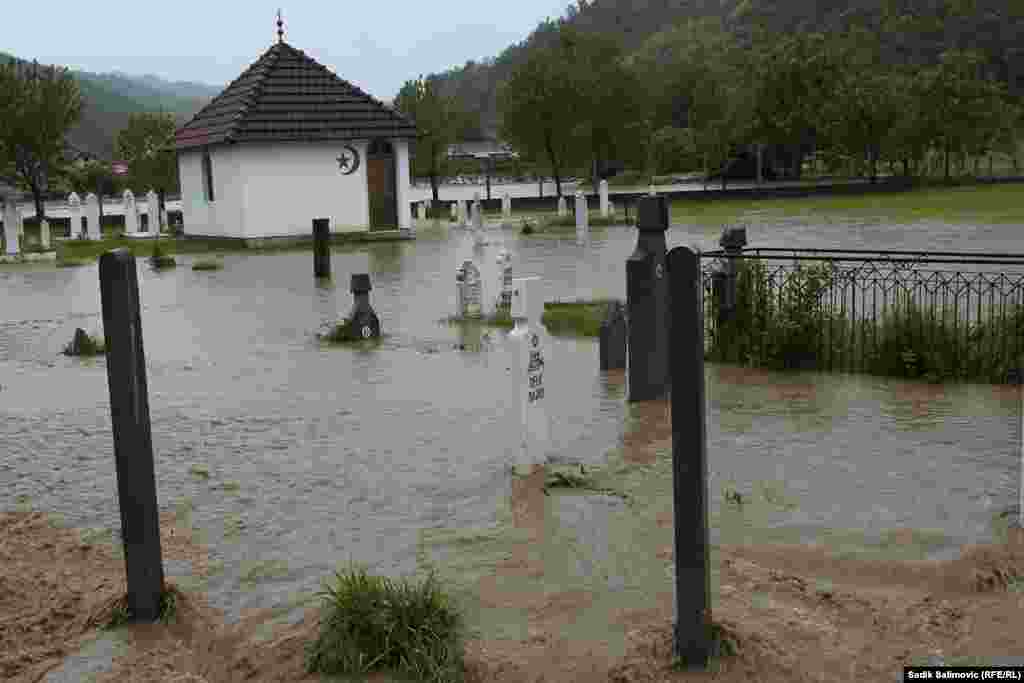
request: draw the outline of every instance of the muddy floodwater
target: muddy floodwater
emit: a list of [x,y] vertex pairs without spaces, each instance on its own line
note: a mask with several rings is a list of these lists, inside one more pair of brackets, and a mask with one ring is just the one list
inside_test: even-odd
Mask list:
[[[508,544],[532,524],[545,540],[531,551],[543,566],[545,591],[592,591],[586,610],[645,605],[673,589],[663,550],[671,545],[670,421],[667,403],[626,404],[624,375],[599,373],[597,341],[547,338],[546,401],[552,420],[551,460],[590,466],[604,485],[629,496],[553,492],[540,500],[533,523],[516,516],[509,463],[517,446],[518,389],[513,387],[503,332],[473,336],[436,322],[455,311],[455,269],[466,258],[477,257],[487,282],[494,281],[498,246],[511,250],[514,276],[541,275],[545,300],[625,295],[625,261],[635,246],[635,231],[625,226],[594,230],[589,244],[495,229],[481,253],[465,231],[422,224],[417,241],[348,247],[333,253],[334,287],[314,284],[310,252],[227,255],[219,272],[192,272],[186,255],[173,270],[156,273],[138,262],[159,504],[188,521],[210,547],[212,572],[202,587],[213,603],[236,617],[247,607],[294,607],[340,564],[352,559],[395,577],[432,565],[477,598],[474,624],[498,634],[525,628],[514,606],[486,598],[479,582],[509,560]],[[708,444],[713,544],[788,541],[835,544],[839,551],[946,557],[963,544],[993,539],[993,518],[1016,503],[1020,458],[1020,400],[1016,389],[983,385],[932,385],[864,376],[776,373],[707,364]],[[119,526],[105,361],[60,356],[76,327],[101,331],[97,267],[26,266],[0,270],[0,510],[26,508],[61,513],[65,522],[99,538]],[[1014,251],[1021,226],[919,225],[893,228],[876,219],[759,221],[750,215],[750,245]],[[371,273],[371,298],[387,337],[378,348],[363,350],[321,347],[313,335],[322,324],[348,313],[350,275]],[[673,225],[667,243],[715,247],[719,229]],[[722,500],[725,487],[744,492],[751,503],[738,509]],[[189,568],[168,563],[167,572],[188,585]],[[508,576],[503,589],[531,578]]]

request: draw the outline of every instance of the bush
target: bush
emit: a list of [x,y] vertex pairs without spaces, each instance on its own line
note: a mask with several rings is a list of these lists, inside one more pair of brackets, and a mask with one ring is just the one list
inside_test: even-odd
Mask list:
[[306,647],[307,671],[325,674],[359,674],[388,669],[434,683],[461,681],[463,676],[463,617],[441,589],[432,573],[420,584],[412,584],[408,580],[392,581],[386,577],[370,576],[364,568],[353,567],[346,571],[336,573],[332,583],[325,583],[324,590],[317,594],[323,599],[318,638]]

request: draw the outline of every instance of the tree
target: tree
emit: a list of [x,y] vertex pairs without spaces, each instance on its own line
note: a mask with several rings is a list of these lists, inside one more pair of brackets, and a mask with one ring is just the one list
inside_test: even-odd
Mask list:
[[155,190],[159,198],[161,227],[166,194],[173,191],[177,193],[179,184],[177,163],[174,148],[175,121],[172,114],[143,112],[131,115],[127,126],[118,133],[115,145],[118,157],[128,162],[129,168],[128,183],[133,187],[136,194],[143,194],[151,189]]
[[83,104],[77,83],[67,69],[17,63],[12,59],[7,65],[0,65],[0,177],[32,192],[38,220],[45,220],[44,192],[49,188],[50,181],[58,176],[65,165],[65,146],[67,131],[80,120]]
[[566,69],[555,48],[538,48],[531,52],[524,62],[514,69],[509,79],[500,87],[498,97],[502,136],[529,159],[547,159],[556,184],[556,194],[561,197],[561,176],[567,164],[571,163],[574,146],[569,132],[576,122],[579,98]]
[[438,183],[443,171],[449,145],[458,140],[459,136],[470,123],[469,116],[459,105],[455,98],[441,94],[438,79],[420,77],[416,81],[406,81],[395,99],[395,108],[410,117],[416,123],[418,135],[413,163],[413,176],[426,175],[430,178],[434,202],[438,201]]

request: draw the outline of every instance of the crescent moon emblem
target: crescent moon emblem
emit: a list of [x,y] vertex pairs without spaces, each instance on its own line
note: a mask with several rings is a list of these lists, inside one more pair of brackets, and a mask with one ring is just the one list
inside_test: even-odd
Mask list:
[[342,148],[341,154],[337,158],[339,169],[343,175],[349,175],[355,172],[359,168],[360,159],[358,151],[350,145],[347,145]]

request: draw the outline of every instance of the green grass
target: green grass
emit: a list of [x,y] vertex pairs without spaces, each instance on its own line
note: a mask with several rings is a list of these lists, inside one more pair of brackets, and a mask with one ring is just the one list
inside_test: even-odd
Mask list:
[[[553,216],[546,219],[543,224],[542,231],[557,231],[562,232],[572,229],[574,232],[576,225],[575,213],[571,211],[563,216]],[[605,227],[613,225],[621,225],[625,223],[625,218],[623,214],[610,215],[607,217],[600,216],[599,212],[590,211],[588,214],[588,223],[590,228],[599,227]]]
[[827,215],[850,217],[877,217],[896,224],[909,224],[921,221],[937,221],[945,223],[1024,224],[1024,202],[1020,198],[1024,190],[1019,184],[949,187],[925,187],[903,192],[891,192],[860,195],[840,195],[794,198],[703,200],[677,199],[672,202],[670,210],[672,223],[711,225],[749,221],[756,214],[760,220],[770,221],[777,218],[802,217],[812,221]]
[[[118,628],[132,621],[126,593],[105,604],[101,612],[104,616],[100,618],[102,629],[109,630]],[[175,622],[178,610],[178,603],[183,596],[179,588],[172,583],[165,580],[160,597],[158,622],[165,625]]]
[[336,574],[317,595],[322,599],[319,636],[306,648],[306,665],[309,672],[350,675],[389,670],[432,683],[449,683],[463,680],[463,655],[464,619],[459,609],[438,583],[432,571],[422,582],[414,583],[407,579],[394,581],[386,577],[370,575],[365,568],[353,566]]
[[218,258],[200,258],[192,263],[192,271],[215,271],[223,269],[223,261]]
[[82,339],[77,353],[73,350],[74,341],[70,342],[65,346],[63,351],[64,355],[72,356],[91,357],[104,355],[106,351],[105,348],[104,340],[97,336],[91,335],[85,335]]
[[470,317],[450,316],[440,321],[442,324],[446,324],[450,326],[469,325],[474,325],[488,327],[495,327],[503,329],[512,329],[514,326],[514,321],[507,310],[500,310],[477,317]]
[[60,268],[71,267],[78,267],[91,265],[96,262],[94,259],[78,257],[68,257],[64,258],[58,258],[55,265]]
[[317,337],[329,344],[338,345],[375,345],[380,343],[380,338],[364,338],[359,331],[352,325],[350,320],[346,318],[332,326],[327,332],[322,334],[318,333]]
[[607,299],[581,300],[573,302],[545,302],[541,322],[551,335],[558,336],[597,337],[600,331],[600,327],[607,313],[607,306],[613,300]]

